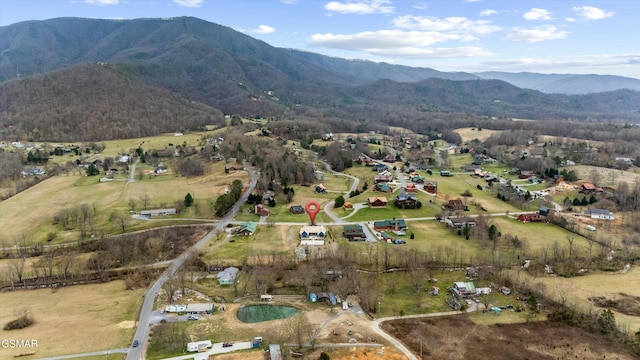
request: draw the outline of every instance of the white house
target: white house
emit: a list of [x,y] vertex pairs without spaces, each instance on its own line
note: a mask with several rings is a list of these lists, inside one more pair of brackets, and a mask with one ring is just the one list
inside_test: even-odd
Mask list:
[[614,220],[615,218],[613,214],[608,210],[602,209],[589,209],[584,211],[585,214],[590,216],[592,219],[607,220]]
[[453,286],[450,288],[453,293],[459,297],[464,298],[468,297],[469,296],[475,296],[476,294],[476,290],[475,286],[473,282],[454,282]]
[[320,225],[309,225],[301,227],[299,234],[301,242],[299,243],[302,245],[323,245],[326,237],[327,231],[325,227]]

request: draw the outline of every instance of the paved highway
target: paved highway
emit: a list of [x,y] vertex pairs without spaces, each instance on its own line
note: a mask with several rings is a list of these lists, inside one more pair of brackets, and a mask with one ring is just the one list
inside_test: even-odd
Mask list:
[[221,221],[217,224],[215,228],[188,250],[175,259],[172,264],[168,267],[144,295],[142,306],[140,310],[136,331],[133,339],[138,341],[140,345],[136,348],[131,347],[126,357],[126,360],[136,360],[143,359],[147,344],[151,319],[155,297],[160,289],[183,264],[188,258],[192,250],[198,250],[202,247],[221,231],[223,231],[226,226],[240,209],[241,205],[247,201],[248,197],[253,191],[257,183],[257,179],[256,175],[246,163],[244,167],[247,171],[251,179],[250,185],[239,199]]

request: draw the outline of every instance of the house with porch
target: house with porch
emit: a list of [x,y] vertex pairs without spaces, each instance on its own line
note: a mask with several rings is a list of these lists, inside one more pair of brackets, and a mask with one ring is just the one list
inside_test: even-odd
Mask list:
[[387,204],[388,201],[387,201],[386,197],[370,197],[367,202],[370,208],[386,208]]
[[397,195],[394,201],[394,205],[399,208],[403,208],[412,209],[420,208],[422,206],[421,202],[417,199],[416,195],[412,194],[404,193],[400,193],[402,194]]
[[444,210],[453,211],[460,211],[465,209],[465,205],[461,199],[455,199],[453,200],[449,200],[443,207]]
[[408,227],[404,219],[393,219],[391,220],[385,220],[375,221],[374,224],[374,228],[376,231],[393,230],[403,230],[407,231]]
[[426,181],[424,185],[424,189],[427,193],[432,194],[437,194],[437,182],[435,181]]
[[325,227],[321,225],[305,225],[299,230],[300,245],[304,246],[307,245],[324,245],[325,240],[327,233],[327,231]]
[[380,183],[376,183],[373,190],[379,192],[388,193],[392,192],[392,189],[390,185],[386,182],[378,182]]
[[454,218],[448,218],[443,221],[444,222],[450,227],[459,230],[461,230],[467,227],[471,228],[476,226],[476,222],[473,218],[467,217],[456,217]]
[[604,220],[611,220],[609,221],[615,220],[615,215],[608,210],[604,209],[589,209],[584,211],[584,214],[589,216],[593,219]]
[[476,295],[476,290],[475,286],[473,282],[454,282],[452,287],[450,289],[454,295],[460,298],[464,298],[471,297]]
[[350,241],[362,241],[366,240],[366,235],[364,232],[362,225],[356,224],[352,225],[345,225],[343,229],[343,236],[349,240]]
[[235,235],[250,236],[254,234],[257,228],[257,223],[253,222],[245,222],[235,227],[230,230],[231,234]]

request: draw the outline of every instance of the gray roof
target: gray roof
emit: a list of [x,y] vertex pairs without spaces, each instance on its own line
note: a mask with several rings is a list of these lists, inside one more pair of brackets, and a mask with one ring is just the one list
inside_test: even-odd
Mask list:
[[233,281],[236,277],[239,271],[239,269],[234,267],[229,267],[218,273],[217,276],[218,280],[226,280]]

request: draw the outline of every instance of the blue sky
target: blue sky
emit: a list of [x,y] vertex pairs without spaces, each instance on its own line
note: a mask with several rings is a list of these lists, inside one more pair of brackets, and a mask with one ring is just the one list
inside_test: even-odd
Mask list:
[[0,0],[0,27],[24,20],[39,20],[67,16],[97,18],[130,19],[144,17],[165,17],[192,16],[230,27],[277,47],[292,48],[351,59],[364,59],[412,66],[429,67],[443,71],[490,71],[593,74],[608,74],[640,78],[640,18],[640,0],[536,0],[238,0]]

